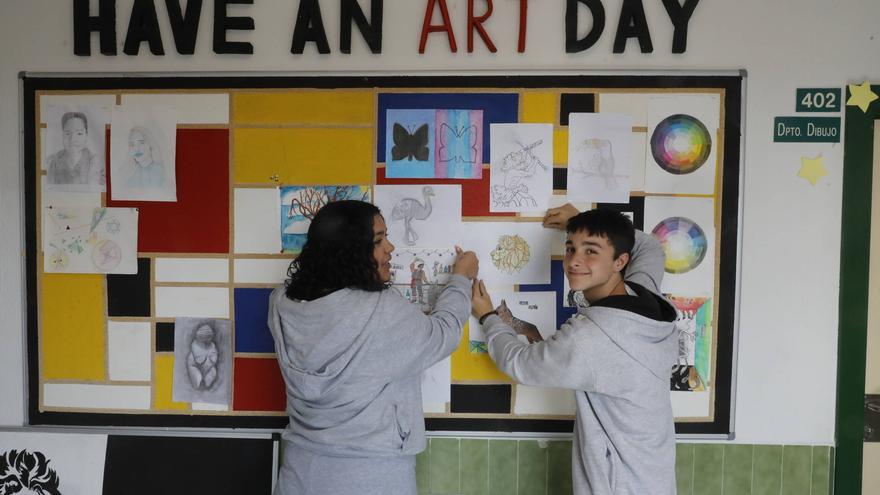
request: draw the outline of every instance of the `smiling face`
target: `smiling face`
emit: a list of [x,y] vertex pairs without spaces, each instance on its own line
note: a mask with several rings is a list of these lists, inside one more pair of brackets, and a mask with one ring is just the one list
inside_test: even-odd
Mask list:
[[71,117],[63,125],[63,132],[62,143],[64,148],[69,151],[78,150],[84,148],[87,143],[87,129],[84,121],[77,117]]
[[566,243],[566,250],[564,260],[564,269],[572,290],[583,291],[585,298],[592,303],[601,299],[613,293],[625,292],[622,282],[622,271],[629,259],[629,255],[623,252],[620,256],[614,257],[614,248],[606,237],[595,236],[583,230],[569,233]]
[[391,254],[395,248],[388,238],[386,225],[384,219],[381,215],[375,215],[373,222],[373,236],[374,248],[373,255],[378,268],[378,277],[381,282],[386,283],[391,281]]
[[147,139],[142,132],[135,129],[133,129],[130,134],[129,141],[129,153],[137,164],[141,166],[147,166],[153,162],[152,151],[151,147]]

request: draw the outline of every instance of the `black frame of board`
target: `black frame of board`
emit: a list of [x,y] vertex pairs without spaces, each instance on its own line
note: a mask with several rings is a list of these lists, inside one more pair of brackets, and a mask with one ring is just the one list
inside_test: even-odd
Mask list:
[[[64,90],[163,90],[260,89],[423,88],[454,89],[477,88],[551,88],[555,89],[602,88],[624,89],[629,88],[710,88],[725,89],[722,203],[718,309],[714,417],[712,422],[680,422],[675,425],[677,434],[708,435],[731,435],[733,361],[738,291],[737,274],[741,161],[743,76],[711,75],[529,75],[491,76],[467,74],[440,76],[221,76],[183,76],[162,74],[132,77],[121,75],[94,77],[29,76],[22,74],[24,143],[27,324],[28,419],[29,425],[72,425],[81,426],[281,429],[288,424],[286,416],[238,416],[53,412],[39,410],[38,309],[37,305],[36,184],[36,92],[41,91]],[[566,433],[573,430],[573,420],[499,419],[475,418],[426,418],[426,429],[430,431]]]

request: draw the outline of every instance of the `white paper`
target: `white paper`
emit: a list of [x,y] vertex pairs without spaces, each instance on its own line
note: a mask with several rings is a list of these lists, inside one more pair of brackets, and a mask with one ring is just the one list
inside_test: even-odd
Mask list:
[[154,106],[127,105],[114,107],[112,112],[111,135],[111,173],[112,199],[117,200],[162,201],[167,202],[177,200],[176,189],[176,128],[179,120],[176,111],[170,107]]
[[452,268],[456,256],[453,249],[425,249],[399,248],[392,253],[391,266],[392,282],[403,297],[426,313],[432,310],[440,293],[452,274]]
[[[500,307],[503,300],[507,309],[512,316],[524,322],[530,323],[536,327],[542,339],[546,340],[556,332],[556,293],[548,291],[536,292],[520,292],[493,290],[489,289],[489,294],[496,308]],[[485,342],[485,335],[477,319],[471,315],[469,322],[469,340]],[[525,325],[513,325],[514,329],[518,331],[518,338],[524,342],[528,342],[526,334]],[[504,317],[502,308],[499,312],[500,316]]]
[[381,211],[389,231],[389,238],[397,247],[440,248],[452,248],[461,242],[461,185],[377,185],[374,189],[374,203]]
[[574,113],[569,116],[567,194],[568,200],[610,203],[625,203],[629,201],[630,178],[633,168],[633,145],[632,118],[626,115],[599,113]]
[[540,222],[466,222],[464,226],[464,236],[467,241],[462,247],[474,251],[480,260],[479,278],[483,279],[488,287],[521,284],[549,284],[551,280],[551,251],[555,236],[565,235],[560,231],[553,229],[545,229]]
[[110,116],[110,108],[105,106],[87,105],[47,105],[47,114],[42,117],[47,123],[43,157],[44,167],[47,171],[45,178],[49,189],[71,192],[102,192],[106,190],[105,155],[105,145],[106,129]]
[[450,402],[451,398],[451,357],[447,357],[433,365],[424,371],[422,378],[422,400],[423,404],[440,404]]
[[517,383],[514,408],[514,414],[521,415],[562,415],[569,416],[575,414],[576,408],[575,392],[569,389],[534,387],[518,384]]
[[[645,191],[652,193],[714,194],[718,147],[717,137],[720,124],[720,97],[716,95],[669,95],[671,96],[650,98],[648,105],[648,139],[645,152]],[[706,156],[699,154],[704,137],[710,142]]]
[[662,292],[667,293],[710,297],[714,291],[715,269],[715,251],[714,200],[710,198],[688,198],[648,197],[645,199],[644,218],[645,232],[652,233],[663,243],[666,256],[666,269],[661,286]]
[[553,124],[490,124],[490,212],[533,212],[547,210],[552,192],[553,166]]
[[226,405],[230,404],[231,392],[232,362],[232,340],[231,321],[227,320],[192,318],[177,318],[174,325],[175,341],[172,400],[179,402],[197,402]]
[[137,241],[138,209],[132,208],[50,207],[43,209],[43,235],[44,271],[51,273],[97,273],[130,274],[137,273]]

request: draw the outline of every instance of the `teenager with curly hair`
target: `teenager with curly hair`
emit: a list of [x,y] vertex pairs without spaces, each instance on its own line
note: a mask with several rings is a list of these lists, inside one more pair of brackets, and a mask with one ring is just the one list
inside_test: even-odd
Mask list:
[[393,245],[389,240],[384,218],[374,205],[359,201],[337,201],[324,206],[312,220],[302,252],[291,264],[287,286],[276,289],[270,298],[269,323],[286,388],[289,425],[283,434],[284,453],[275,495],[416,494],[415,455],[426,448],[421,395],[422,371],[451,354],[461,339],[462,329],[470,311],[470,281],[477,275],[478,261],[473,252],[458,252],[449,283],[444,287],[431,314],[426,315],[390,287]]

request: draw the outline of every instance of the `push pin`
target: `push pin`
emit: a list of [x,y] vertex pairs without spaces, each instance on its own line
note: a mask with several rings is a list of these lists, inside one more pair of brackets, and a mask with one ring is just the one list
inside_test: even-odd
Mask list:
[[269,179],[274,182],[279,182],[279,175],[277,174],[275,174],[271,176],[270,175]]

